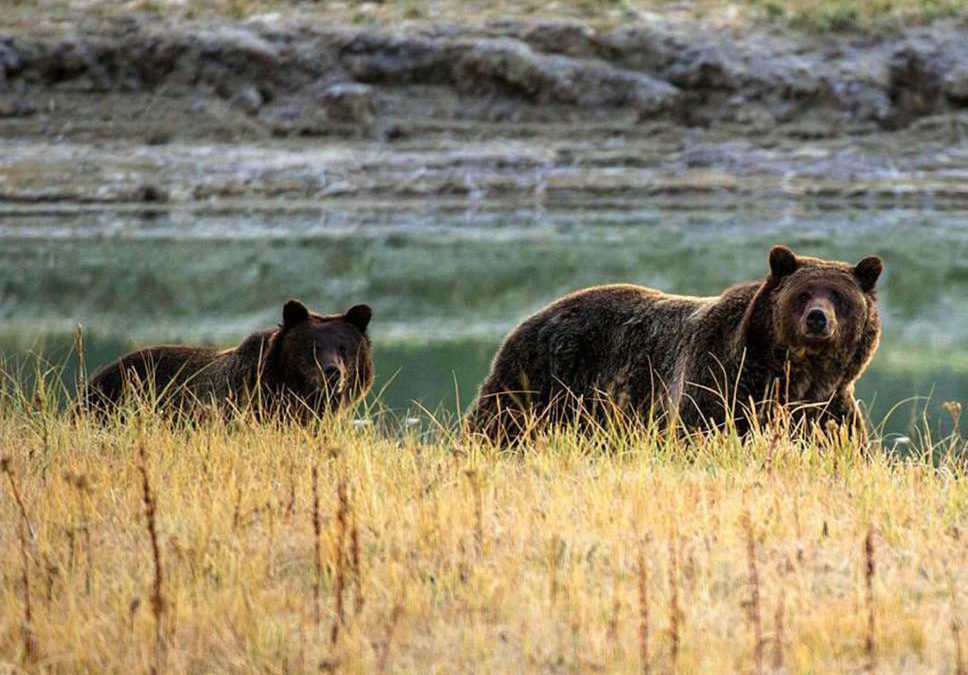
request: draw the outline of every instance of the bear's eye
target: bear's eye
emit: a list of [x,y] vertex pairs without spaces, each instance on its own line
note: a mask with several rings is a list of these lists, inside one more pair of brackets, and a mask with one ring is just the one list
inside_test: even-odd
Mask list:
[[834,303],[838,305],[842,304],[844,300],[843,296],[837,291],[831,291],[831,298]]
[[797,302],[802,305],[807,303],[811,297],[809,293],[805,292],[801,292],[797,298]]

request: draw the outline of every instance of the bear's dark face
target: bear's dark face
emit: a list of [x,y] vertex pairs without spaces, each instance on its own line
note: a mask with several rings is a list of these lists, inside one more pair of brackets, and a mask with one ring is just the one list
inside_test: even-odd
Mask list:
[[776,284],[772,306],[773,331],[782,346],[804,353],[819,354],[825,352],[847,354],[860,341],[868,316],[870,304],[874,302],[874,287],[882,269],[882,261],[875,256],[865,258],[854,266],[838,262],[795,256],[788,248],[777,246],[770,253],[771,279]]
[[300,302],[293,300],[284,305],[283,323],[278,337],[280,341],[278,363],[279,375],[287,391],[296,394],[307,407],[319,414],[356,402],[366,393],[372,384],[373,376],[370,342],[366,332],[371,316],[371,309],[365,305],[354,306],[344,314],[323,316],[311,312]]

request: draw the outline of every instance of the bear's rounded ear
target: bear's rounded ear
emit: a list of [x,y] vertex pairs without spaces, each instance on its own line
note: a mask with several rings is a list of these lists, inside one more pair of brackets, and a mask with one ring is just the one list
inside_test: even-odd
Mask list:
[[862,290],[866,292],[873,290],[880,275],[883,269],[883,262],[881,258],[877,256],[868,256],[859,261],[855,266],[853,272],[859,283]]
[[351,307],[344,315],[344,320],[351,324],[362,333],[365,333],[372,316],[372,309],[367,305],[361,304]]
[[775,279],[779,279],[793,273],[798,268],[799,264],[795,255],[788,247],[781,245],[776,245],[771,250],[769,256],[769,261],[771,274]]
[[283,326],[288,328],[308,320],[310,313],[306,306],[298,300],[288,300],[284,306],[283,313]]

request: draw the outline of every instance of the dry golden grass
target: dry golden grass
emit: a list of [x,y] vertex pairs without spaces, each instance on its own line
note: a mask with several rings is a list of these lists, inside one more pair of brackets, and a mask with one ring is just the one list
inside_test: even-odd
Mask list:
[[[798,444],[769,433],[742,442],[725,433],[690,442],[643,430],[586,441],[569,432],[550,436],[516,454],[465,444],[445,431],[331,420],[321,427],[260,426],[242,419],[174,430],[154,417],[102,427],[54,413],[44,397],[6,397],[0,409],[0,445],[4,458],[0,513],[0,670],[72,672],[634,672],[800,672],[964,673],[968,489],[962,455],[944,453],[901,461],[879,453],[868,462],[850,444]],[[952,437],[935,447],[964,453],[964,440]]]

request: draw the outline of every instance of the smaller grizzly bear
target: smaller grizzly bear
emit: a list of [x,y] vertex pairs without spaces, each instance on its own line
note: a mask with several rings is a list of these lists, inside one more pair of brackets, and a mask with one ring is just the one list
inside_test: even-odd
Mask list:
[[658,418],[677,420],[687,429],[720,428],[731,418],[740,433],[747,433],[754,422],[765,422],[782,402],[807,428],[813,421],[825,426],[829,420],[850,425],[864,438],[863,425],[853,387],[874,355],[881,331],[874,286],[884,266],[877,256],[866,257],[855,265],[796,255],[788,248],[776,245],[769,254],[770,274],[764,280],[737,284],[715,297],[682,297],[635,285],[606,285],[578,291],[555,302],[524,321],[505,339],[467,417],[468,430],[499,444],[514,444],[526,431],[548,424],[603,422],[613,413],[642,422]]
[[236,347],[222,350],[208,347],[170,345],[153,347],[131,353],[104,367],[92,377],[79,404],[79,409],[93,411],[102,418],[134,392],[156,402],[163,411],[185,413],[212,404],[228,409],[255,406],[261,411],[306,421],[323,414],[358,402],[372,387],[374,372],[367,328],[371,318],[371,308],[366,305],[356,305],[343,314],[323,315],[314,313],[298,300],[290,300],[284,305],[282,323],[277,328],[252,334]]

